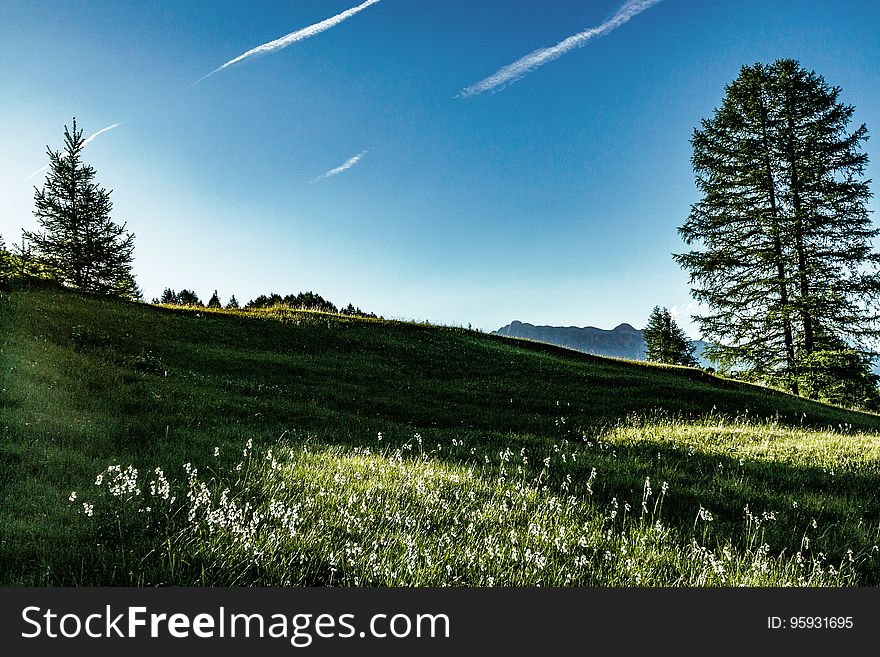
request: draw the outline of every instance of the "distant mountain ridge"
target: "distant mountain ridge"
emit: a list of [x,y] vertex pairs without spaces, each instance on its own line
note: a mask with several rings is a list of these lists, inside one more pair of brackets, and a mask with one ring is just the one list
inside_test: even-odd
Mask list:
[[[646,348],[642,330],[637,329],[627,323],[623,323],[610,330],[602,329],[590,326],[582,327],[537,326],[519,321],[513,322],[497,330],[495,334],[538,341],[597,355],[636,360],[646,360]],[[709,344],[702,340],[692,340],[692,344],[696,347],[695,355],[701,366],[706,367],[711,363],[703,356],[703,351]]]

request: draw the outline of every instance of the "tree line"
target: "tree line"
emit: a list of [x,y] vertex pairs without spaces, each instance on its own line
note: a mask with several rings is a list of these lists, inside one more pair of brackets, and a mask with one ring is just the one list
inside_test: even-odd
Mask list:
[[[275,293],[260,295],[244,304],[244,310],[278,307],[325,312],[346,315],[376,318],[376,314],[366,312],[350,303],[341,309],[315,292],[310,291],[294,294],[280,295]],[[224,307],[216,289],[207,303],[203,303],[195,291],[183,289],[178,292],[166,287],[161,296],[152,300],[152,304],[204,307],[215,309],[223,308],[230,309],[240,309],[240,304],[233,294]]]

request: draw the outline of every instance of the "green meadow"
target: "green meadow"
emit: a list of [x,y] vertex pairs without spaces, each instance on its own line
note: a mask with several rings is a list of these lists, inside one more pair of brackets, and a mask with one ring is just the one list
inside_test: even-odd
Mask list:
[[91,297],[36,284],[0,292],[0,584],[4,585],[677,586],[864,586],[880,584],[880,417],[829,406],[690,369],[607,359],[458,328],[276,308],[254,312],[160,307]]

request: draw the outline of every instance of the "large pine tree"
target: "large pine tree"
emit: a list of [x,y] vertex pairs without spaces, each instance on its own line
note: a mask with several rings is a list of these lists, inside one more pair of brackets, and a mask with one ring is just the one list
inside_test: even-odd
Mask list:
[[708,354],[725,365],[798,391],[800,364],[808,360],[815,366],[814,353],[854,347],[867,356],[874,355],[872,340],[879,335],[880,256],[872,251],[871,241],[878,233],[871,223],[866,204],[871,194],[863,175],[868,156],[860,149],[868,134],[865,125],[849,130],[854,108],[839,101],[840,88],[829,86],[821,76],[807,71],[793,60],[780,60],[771,65],[746,66],[727,89],[722,105],[694,131],[692,162],[701,199],[693,205],[687,222],[678,230],[687,244],[701,244],[703,248],[673,256],[690,274],[693,295],[709,312],[696,318],[704,335],[713,342]]
[[74,119],[72,129],[65,126],[63,152],[47,148],[50,164],[43,189],[35,188],[35,215],[42,232],[23,231],[23,240],[55,279],[68,286],[92,293],[136,298],[139,294],[131,271],[135,236],[111,220],[110,192],[95,183],[95,169],[82,161],[82,151],[86,143]]

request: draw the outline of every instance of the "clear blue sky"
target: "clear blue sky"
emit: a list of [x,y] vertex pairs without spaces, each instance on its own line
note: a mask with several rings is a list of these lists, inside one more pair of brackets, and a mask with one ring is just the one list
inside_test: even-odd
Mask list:
[[[251,48],[355,7],[359,0],[101,2],[5,0],[0,5],[0,235],[17,243],[22,228],[33,229],[33,186],[44,178],[25,179],[46,162],[44,147],[60,148],[63,127],[74,115],[87,135],[119,121],[122,125],[97,137],[84,152],[104,186],[113,190],[114,218],[136,233],[135,275],[149,300],[167,286],[247,300],[261,293],[314,290],[339,305],[352,303],[383,315],[494,329],[511,321],[610,328],[623,321],[642,327],[653,305],[676,306],[690,333],[688,280],[669,255],[684,248],[676,233],[696,195],[689,161],[691,132],[721,101],[725,87],[745,64],[791,56],[843,89],[843,97],[875,136],[880,128],[880,3],[873,0],[664,0],[608,34],[541,67],[502,91],[461,98],[459,92],[537,48],[545,47],[610,18],[624,0],[383,0],[330,29],[272,54],[248,59],[189,87],[194,81]],[[365,150],[362,159],[343,173],[314,181]]]

